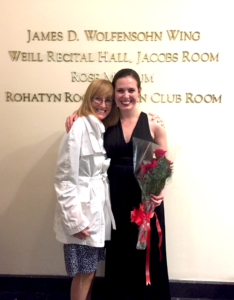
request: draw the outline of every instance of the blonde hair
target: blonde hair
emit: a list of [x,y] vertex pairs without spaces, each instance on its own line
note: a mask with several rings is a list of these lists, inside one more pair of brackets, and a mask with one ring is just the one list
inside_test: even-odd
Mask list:
[[[112,84],[108,81],[104,79],[96,79],[91,83],[87,89],[82,103],[77,113],[80,117],[90,115],[94,115],[96,118],[96,115],[92,105],[92,98],[97,97],[115,98],[114,97],[114,92]],[[119,120],[119,111],[115,104],[116,103],[114,103],[108,116],[103,120],[102,121],[106,128],[116,125]]]

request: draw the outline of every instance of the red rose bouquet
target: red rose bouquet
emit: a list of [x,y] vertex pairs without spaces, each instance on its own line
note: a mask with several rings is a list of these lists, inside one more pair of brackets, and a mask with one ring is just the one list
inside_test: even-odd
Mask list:
[[140,165],[140,172],[137,177],[140,186],[142,191],[142,195],[144,198],[148,198],[151,194],[156,195],[156,196],[160,194],[164,187],[167,179],[171,176],[172,172],[172,162],[168,160],[165,156],[166,151],[161,150],[163,149],[156,148],[155,151],[152,151],[152,156],[154,153],[155,157],[150,159],[151,163],[148,163]]
[[155,207],[151,200],[150,194],[159,195],[163,189],[166,183],[166,181],[172,174],[172,162],[168,160],[165,156],[166,151],[163,151],[157,144],[136,138],[133,138],[133,155],[134,173],[142,192],[142,199],[139,208],[135,208],[131,213],[131,222],[135,222],[139,227],[139,234],[136,248],[141,250],[147,247],[146,264],[146,284],[150,284],[149,273],[149,264],[150,242],[150,220],[155,214],[156,220],[156,225],[159,237],[159,245],[160,260],[161,258],[161,252],[162,234],[159,222],[156,214],[154,211]]

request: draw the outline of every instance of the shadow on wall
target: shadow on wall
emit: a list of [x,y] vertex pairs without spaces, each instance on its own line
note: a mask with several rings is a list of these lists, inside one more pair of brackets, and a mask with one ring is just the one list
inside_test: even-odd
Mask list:
[[0,237],[0,274],[27,274],[50,275],[65,275],[63,258],[62,245],[55,240],[55,235],[53,229],[53,225],[56,197],[53,184],[54,180],[55,167],[59,145],[61,141],[62,137],[61,133],[56,133],[37,144],[22,148],[2,161],[1,166],[2,179],[8,183],[2,187],[5,209],[1,212],[0,223],[1,232]]

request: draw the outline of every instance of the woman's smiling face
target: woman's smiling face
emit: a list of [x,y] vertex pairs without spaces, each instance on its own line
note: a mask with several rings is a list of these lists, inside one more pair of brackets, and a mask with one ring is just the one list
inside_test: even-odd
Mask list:
[[115,91],[115,101],[120,110],[129,110],[133,108],[136,104],[138,100],[138,96],[140,95],[141,87],[139,90],[137,86],[137,81],[132,77],[130,75],[126,77],[119,78],[116,82]]
[[109,114],[112,108],[112,105],[109,104],[112,103],[113,100],[108,97],[94,97],[92,100],[92,106],[96,115],[96,117],[100,120],[102,120],[106,118]]

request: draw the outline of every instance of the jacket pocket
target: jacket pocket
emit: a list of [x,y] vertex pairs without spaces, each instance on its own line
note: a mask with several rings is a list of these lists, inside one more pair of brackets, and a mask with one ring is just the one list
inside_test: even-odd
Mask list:
[[90,220],[91,220],[90,225],[90,229],[89,231],[91,235],[99,234],[100,232],[100,227],[102,223],[103,215],[103,208],[99,197],[95,197],[91,199],[89,203]]
[[89,179],[87,176],[87,182],[83,180],[81,181],[79,180],[77,188],[78,192],[79,201],[83,203],[91,201],[90,200],[90,188]]

